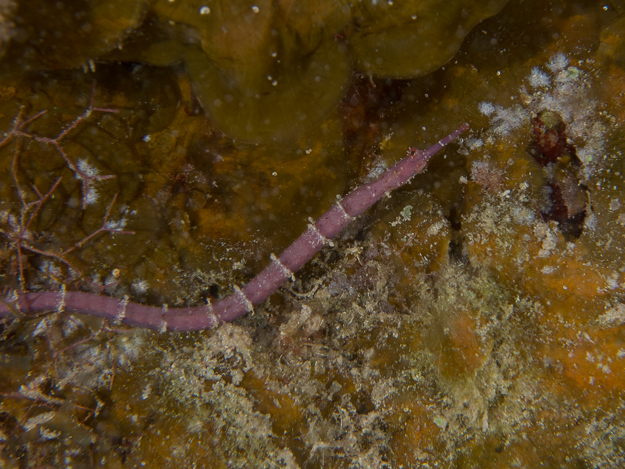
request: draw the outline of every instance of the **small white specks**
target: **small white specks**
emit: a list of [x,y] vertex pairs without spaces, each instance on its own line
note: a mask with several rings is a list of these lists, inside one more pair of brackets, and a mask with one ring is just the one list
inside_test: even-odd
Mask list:
[[541,70],[537,67],[533,67],[531,72],[528,78],[531,86],[534,88],[548,87],[550,84],[550,80],[548,76]]
[[49,321],[47,317],[44,317],[37,326],[32,334],[32,337],[42,336],[49,327]]
[[[126,225],[128,220],[124,217],[120,218],[120,219],[115,221],[109,220],[105,223],[105,229],[112,232],[119,231],[121,231]],[[119,274],[119,269],[116,269],[118,272]]]
[[274,171],[275,172],[273,172],[270,174],[275,177],[279,174],[278,173]]
[[30,418],[21,426],[27,431],[29,431],[37,426],[44,424],[51,420],[55,416],[56,412],[46,412]]
[[276,56],[277,58],[277,51],[276,53],[275,51],[271,53],[271,57],[275,58]]
[[140,294],[138,295],[145,294],[148,290],[149,286],[148,282],[142,279],[137,279],[132,283],[131,288],[136,292],[134,293]]
[[39,433],[43,440],[47,440],[56,439],[60,437],[61,435],[61,431],[51,430],[43,427],[39,427]]
[[481,102],[478,106],[479,111],[484,115],[489,116],[491,116],[495,111],[496,110],[493,104],[489,102]]
[[428,228],[427,232],[428,236],[434,236],[438,235],[445,226],[445,222],[441,221],[437,221],[439,222],[434,223]]
[[616,306],[608,310],[602,315],[597,319],[598,323],[603,327],[617,327],[625,324],[625,305],[618,303]]
[[81,174],[82,172],[81,176],[84,176],[90,178],[94,178],[98,176],[99,172],[95,167],[91,165],[84,159],[80,159],[78,162],[78,169]]
[[610,211],[614,211],[618,210],[621,206],[619,199],[611,199],[611,201],[609,207]]
[[417,15],[415,14],[416,15],[412,15],[411,18],[412,20],[416,20],[417,19]]
[[277,80],[273,80],[271,84],[273,85],[271,86],[275,86],[279,83],[278,82]]
[[90,205],[96,203],[99,198],[99,193],[97,189],[92,186],[88,186],[86,194],[84,196],[84,204],[86,205]]
[[547,65],[552,72],[556,73],[562,70],[567,66],[569,62],[567,57],[563,53],[558,53],[552,57],[550,61]]
[[464,143],[469,150],[474,150],[483,146],[485,142],[481,139],[471,138],[464,138]]
[[260,10],[258,6],[254,5],[253,7],[252,5],[252,11],[255,13],[259,13]]
[[206,15],[210,14],[211,11],[209,7],[207,6],[202,6],[199,11],[201,15]]
[[144,136],[142,140],[147,143],[148,142],[151,140],[151,136],[149,135],[145,135],[147,136]]
[[308,155],[312,152],[312,149],[308,149],[304,152]]

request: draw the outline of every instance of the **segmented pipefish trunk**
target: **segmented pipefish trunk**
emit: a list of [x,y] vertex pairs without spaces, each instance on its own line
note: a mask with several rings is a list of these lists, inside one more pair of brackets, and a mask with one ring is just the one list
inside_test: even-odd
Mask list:
[[160,330],[190,331],[212,328],[223,322],[232,321],[242,316],[264,301],[288,279],[337,235],[346,228],[351,221],[373,205],[383,196],[407,183],[416,175],[424,171],[431,157],[469,128],[468,124],[464,124],[423,152],[412,147],[406,157],[391,167],[377,179],[356,189],[337,202],[312,224],[279,256],[271,255],[272,262],[242,289],[235,286],[233,294],[212,304],[195,307],[173,308],[149,306],[131,302],[126,297],[122,300],[86,292],[54,291],[21,294],[17,292],[0,302],[0,318],[7,318],[16,312],[25,314],[52,311],[86,314],[105,318],[117,323]]

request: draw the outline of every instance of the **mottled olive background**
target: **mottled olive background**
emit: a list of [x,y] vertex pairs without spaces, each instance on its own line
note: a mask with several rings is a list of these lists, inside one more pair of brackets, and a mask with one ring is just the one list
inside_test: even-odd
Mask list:
[[[93,318],[54,313],[32,318],[19,315],[0,324],[0,467],[416,468],[420,467],[497,468],[520,467],[613,468],[625,465],[625,197],[622,193],[625,102],[625,5],[621,2],[518,0],[503,1],[113,0],[36,1],[0,0],[0,233],[0,286],[6,302],[15,292],[68,289],[90,291],[154,305],[196,305],[225,296],[251,278],[340,196],[379,174],[412,146],[427,147],[466,121],[472,130],[432,160],[427,172],[376,205],[252,314],[212,331],[179,334],[130,329]],[[80,243],[102,227],[131,233],[102,232]],[[548,149],[556,155],[548,165],[541,159]]]

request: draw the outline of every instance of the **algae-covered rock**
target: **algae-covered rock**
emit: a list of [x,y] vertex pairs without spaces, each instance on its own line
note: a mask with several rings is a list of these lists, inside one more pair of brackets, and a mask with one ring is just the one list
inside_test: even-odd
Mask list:
[[[228,137],[198,106],[185,65],[190,50],[213,62],[208,51],[228,51],[228,41],[215,30],[212,50],[184,9],[191,4],[199,21],[220,9],[212,0],[199,4],[176,1],[161,4],[181,14],[172,24],[152,11],[108,63],[98,63],[94,73],[55,70],[0,77],[0,128],[8,138],[0,147],[0,282],[7,295],[18,295],[20,259],[28,289],[81,289],[155,305],[197,305],[226,295],[265,266],[270,252],[277,253],[340,195],[368,180],[405,155],[408,146],[428,147],[466,120],[472,129],[432,158],[426,171],[367,211],[254,312],[214,330],[180,334],[128,328],[95,318],[54,311],[38,317],[20,314],[0,324],[0,464],[9,467],[193,467],[345,468],[350,467],[622,467],[624,463],[625,299],[623,167],[624,73],[621,63],[598,53],[605,9],[592,2],[514,2],[467,37],[462,54],[433,75],[398,82],[359,77],[340,112],[331,110],[318,124],[286,141],[248,143]],[[268,16],[312,38],[334,17],[330,3],[272,2]],[[49,139],[57,138],[71,161],[85,159],[93,171],[117,176],[98,183],[99,200],[81,208],[82,183]],[[267,65],[252,52],[268,39],[261,26],[253,42],[236,48],[257,70]],[[132,230],[135,234],[101,233],[69,252],[63,252],[102,226],[105,211],[117,192],[106,228]],[[218,13],[241,32],[249,16],[242,3],[231,1],[233,16]],[[253,86],[255,78],[221,61],[214,68]],[[358,28],[348,22],[335,38],[348,50]],[[346,178],[345,149],[355,165],[363,161],[360,177]],[[39,198],[60,176],[62,180],[30,223]],[[94,105],[119,112],[96,111],[73,125],[89,106],[95,77]],[[16,134],[22,105],[24,119],[48,109]],[[81,273],[61,262],[59,253]]]
[[439,68],[454,56],[466,35],[481,21],[499,12],[506,4],[508,0],[491,0],[487,2],[478,2],[428,0],[420,2],[399,1],[395,2],[356,2],[353,17],[356,32],[350,39],[350,49],[353,54],[355,66],[358,70],[377,77],[410,78],[425,75]]
[[0,2],[0,57],[5,53],[11,38],[12,32],[14,26],[13,22],[13,18],[16,8],[15,2],[12,0],[4,0]]
[[140,60],[159,65],[184,62],[199,101],[225,132],[239,139],[263,142],[293,137],[313,126],[326,116],[346,92],[354,60],[356,69],[377,77],[412,77],[424,75],[440,67],[454,55],[464,38],[475,24],[499,11],[506,2],[491,2],[477,9],[440,2],[402,3],[360,3],[349,5],[327,1],[298,3],[238,2],[207,4],[199,0],[181,3],[162,0],[154,4],[153,17],[128,40],[126,50],[113,53],[110,59]]
[[[318,124],[338,104],[349,83],[350,67],[344,46],[328,39],[320,42],[315,50],[300,55],[296,50],[288,59],[268,60],[255,70],[250,70],[248,63],[244,70],[234,67],[218,67],[201,51],[188,52],[186,66],[199,101],[226,133],[238,139],[266,142],[296,136]],[[271,57],[267,50],[267,57]]]
[[625,18],[621,18],[603,29],[600,36],[601,42],[598,53],[599,59],[604,62],[611,62],[616,64],[622,68],[625,64],[625,49],[623,45],[623,38],[625,38]]
[[32,4],[19,2],[11,46],[3,65],[27,70],[54,69],[94,66],[94,61],[113,49],[122,46],[124,38],[141,23],[148,4],[147,0],[128,1],[122,0],[106,0],[88,1],[81,0],[72,2],[62,1],[39,1],[34,8]]
[[[155,10],[161,20],[189,26],[184,38],[191,44],[185,49],[184,61],[198,99],[223,130],[235,138],[263,142],[296,136],[320,122],[337,104],[346,91],[350,79],[351,65],[345,46],[334,40],[334,32],[341,28],[347,19],[344,9],[329,2],[310,4],[272,6],[271,2],[228,2],[206,6],[201,2],[188,2],[181,6],[162,1],[155,4]],[[199,47],[192,47],[195,40]]]
[[[466,35],[478,22],[498,12],[506,2],[494,0],[478,8],[444,2],[380,2],[347,4],[332,1],[314,2],[229,1],[210,3],[199,0],[184,2],[161,0],[151,3],[146,1],[118,2],[113,0],[87,3],[44,2],[36,9],[18,12],[14,45],[9,52],[13,61],[25,69],[94,67],[97,60],[119,60],[165,66],[184,63],[193,83],[195,95],[204,109],[209,112],[220,128],[233,137],[250,141],[265,142],[294,137],[319,123],[336,106],[347,90],[353,68],[373,76],[409,78],[426,74],[440,67],[454,55]],[[46,21],[53,14],[56,21]]]
[[441,264],[446,264],[451,239],[451,229],[440,205],[433,196],[419,191],[411,194],[403,194],[402,197],[392,198],[384,204],[388,212],[372,229],[372,235],[379,239],[401,247],[397,255],[399,261],[408,272],[427,270],[438,270]]

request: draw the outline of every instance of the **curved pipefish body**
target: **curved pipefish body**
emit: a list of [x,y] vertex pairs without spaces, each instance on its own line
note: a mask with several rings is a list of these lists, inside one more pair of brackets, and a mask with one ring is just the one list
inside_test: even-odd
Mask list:
[[92,293],[68,291],[63,288],[59,291],[47,291],[22,294],[14,291],[13,296],[0,301],[0,319],[5,319],[13,315],[15,311],[25,314],[52,311],[86,314],[105,318],[117,323],[160,330],[190,331],[212,328],[223,322],[232,321],[242,316],[264,301],[332,239],[347,227],[350,222],[369,208],[385,194],[398,188],[410,181],[415,175],[424,171],[431,157],[469,128],[468,124],[464,124],[423,152],[412,147],[406,157],[391,167],[377,179],[356,189],[335,204],[318,219],[279,256],[271,255],[272,262],[242,289],[235,287],[233,294],[212,304],[195,307],[171,308],[149,306]]

